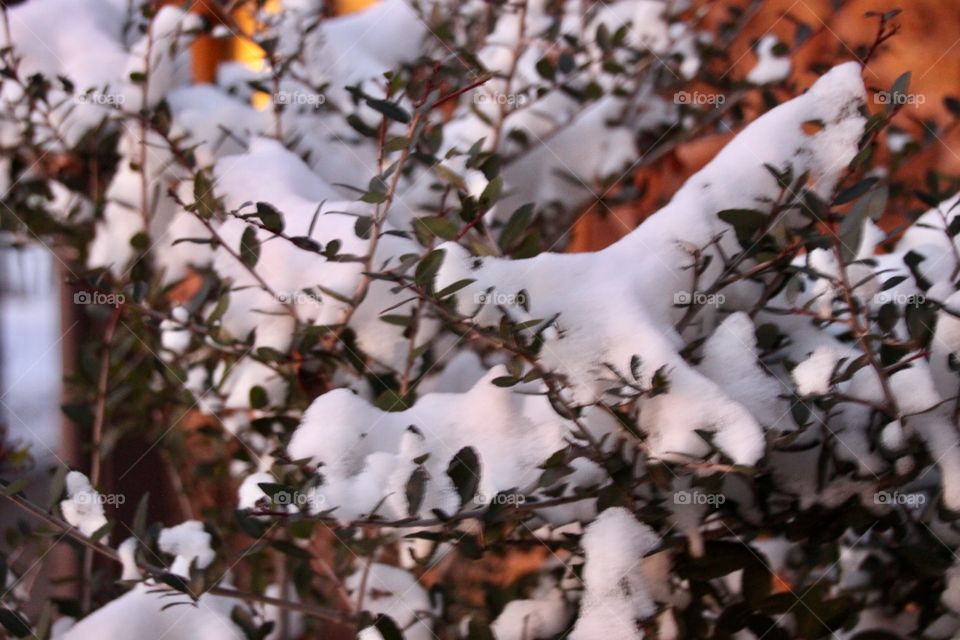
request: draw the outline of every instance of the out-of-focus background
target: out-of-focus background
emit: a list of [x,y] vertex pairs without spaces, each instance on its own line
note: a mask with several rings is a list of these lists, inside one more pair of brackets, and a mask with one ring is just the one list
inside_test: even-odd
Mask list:
[[[861,0],[842,2],[835,0],[775,0],[733,3],[698,0],[695,5],[707,9],[706,22],[713,24],[725,15],[732,4],[752,14],[745,29],[729,48],[729,57],[735,61],[728,73],[742,78],[757,61],[751,47],[762,37],[770,33],[789,46],[794,64],[790,78],[800,88],[809,86],[815,78],[817,65],[845,59],[862,59],[875,34],[875,21],[864,19],[865,13],[903,9],[896,19],[901,31],[878,50],[865,69],[864,79],[868,87],[886,90],[904,71],[911,71],[910,91],[919,99],[902,110],[893,124],[922,148],[909,164],[897,168],[902,179],[922,184],[929,170],[952,176],[960,175],[960,130],[951,130],[948,135],[933,135],[953,120],[944,99],[960,96],[960,5],[940,0],[910,0],[906,2]],[[602,207],[583,217],[575,230],[574,250],[594,250],[612,243],[665,203],[686,179],[710,160],[735,134],[731,132],[702,137],[678,147],[659,162],[636,171],[631,178],[646,195],[635,201],[608,210]],[[916,213],[923,208],[915,199],[893,208],[895,214],[880,222],[887,231],[907,220],[911,209]],[[873,111],[881,111],[882,105],[872,104]],[[757,105],[762,98],[757,90]]]

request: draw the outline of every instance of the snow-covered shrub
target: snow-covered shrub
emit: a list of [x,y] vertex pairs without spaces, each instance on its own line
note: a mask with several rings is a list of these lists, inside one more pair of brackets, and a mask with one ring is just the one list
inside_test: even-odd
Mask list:
[[[55,475],[56,512],[34,506],[9,486],[5,495],[43,523],[10,539],[18,549],[51,527],[122,566],[123,592],[93,578],[86,562],[83,600],[29,622],[11,604],[0,619],[9,630],[70,639],[332,637],[345,633],[368,638],[768,638],[948,636],[960,630],[960,575],[953,562],[960,502],[956,354],[960,349],[960,215],[936,180],[920,194],[930,208],[906,232],[887,234],[875,224],[902,183],[873,154],[903,100],[868,103],[860,63],[840,61],[802,92],[787,81],[792,65],[780,42],[760,40],[757,65],[743,80],[728,77],[722,51],[737,23],[709,33],[688,3],[666,1],[465,3],[387,0],[360,14],[329,19],[319,1],[285,0],[279,12],[251,6],[260,27],[248,35],[227,15],[218,27],[171,6],[156,10],[117,0],[34,0],[5,11],[0,98],[4,191],[3,231],[54,245],[98,336],[87,345],[67,414],[93,432],[91,480],[77,471]],[[567,230],[585,206],[630,196],[630,171],[694,137],[716,130],[739,133],[665,205],[616,244],[595,253],[562,253]],[[100,461],[132,433],[163,449],[188,498],[215,483],[237,495],[230,504],[202,504],[204,521],[111,527],[108,494],[97,493]],[[189,43],[205,32],[252,40],[265,51],[262,70],[222,64],[215,85],[189,82]],[[513,585],[480,584],[467,568],[519,557],[538,561]],[[742,104],[759,84],[797,94],[748,121]],[[876,42],[888,38],[895,14],[885,14]],[[907,74],[887,94],[906,96]]]

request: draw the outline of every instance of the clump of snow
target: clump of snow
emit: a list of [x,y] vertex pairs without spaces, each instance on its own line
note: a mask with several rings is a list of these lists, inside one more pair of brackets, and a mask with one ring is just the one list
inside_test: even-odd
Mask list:
[[134,581],[142,579],[142,574],[136,562],[136,553],[138,545],[138,540],[132,536],[120,544],[117,550],[119,556],[122,564],[122,573],[121,580],[128,581]]
[[570,619],[570,611],[558,590],[548,598],[511,600],[492,624],[491,629],[498,640],[530,640],[555,637],[566,629]]
[[[434,610],[431,604],[429,595],[412,574],[402,569],[381,563],[373,563],[368,571],[362,568],[347,578],[345,585],[348,590],[356,594],[364,583],[364,576],[366,572],[365,591],[362,608],[375,616],[382,614],[390,617],[404,633],[406,640],[430,640],[434,637],[430,622],[430,616]],[[374,627],[368,627],[360,632],[358,637],[364,640],[378,640],[381,636]]]
[[583,573],[585,592],[582,599],[580,615],[570,635],[571,640],[603,640],[612,638],[638,640],[644,636],[637,628],[637,621],[651,617],[656,611],[656,605],[652,600],[642,572],[643,556],[658,546],[659,540],[652,530],[637,521],[628,510],[618,507],[605,510],[586,530],[581,542],[586,558],[586,564]]
[[956,614],[960,615],[960,563],[956,562],[947,572],[947,582],[946,587],[941,595],[941,602],[949,609]]
[[478,493],[489,496],[512,489],[523,490],[534,485],[542,472],[539,467],[548,455],[564,447],[570,426],[555,413],[544,396],[522,395],[493,384],[492,380],[507,373],[502,367],[496,367],[466,393],[433,393],[422,396],[414,406],[404,411],[386,412],[371,406],[366,400],[342,388],[319,397],[310,406],[287,448],[293,459],[309,458],[323,465],[324,484],[316,489],[325,508],[337,507],[334,516],[346,521],[370,513],[379,505],[378,515],[391,520],[409,516],[405,487],[418,466],[413,460],[428,456],[420,464],[427,477],[419,512],[425,514],[436,508],[452,514],[460,508],[459,496],[446,470],[452,458],[464,447],[474,447],[479,459]]
[[[287,637],[298,638],[303,635],[305,628],[305,622],[303,613],[292,611],[284,611],[279,607],[269,604],[262,607],[262,616],[265,621],[271,621],[275,623],[274,630],[266,636],[266,640],[277,640],[280,636],[280,619],[285,613],[287,624]],[[272,583],[265,589],[265,595],[273,598],[284,599],[288,602],[300,604],[300,599],[293,585],[288,585],[285,593],[280,584]]]
[[886,448],[892,451],[900,450],[905,445],[905,436],[901,420],[894,420],[885,425],[881,432],[881,441]]
[[190,319],[189,311],[185,307],[177,306],[171,312],[171,318],[162,320],[160,325],[161,339],[161,344],[164,349],[169,350],[172,354],[179,355],[183,353],[190,344],[191,334],[187,325]]
[[107,525],[101,497],[92,486],[86,475],[76,471],[70,471],[66,477],[66,488],[67,498],[59,504],[65,520],[73,526],[78,528],[84,535],[90,536]]
[[747,81],[753,84],[760,85],[782,81],[788,77],[792,67],[792,63],[788,55],[778,55],[775,51],[781,41],[774,35],[768,34],[759,41],[756,47],[757,63],[746,76]]
[[190,565],[194,564],[198,569],[205,569],[215,558],[215,553],[211,547],[212,536],[205,531],[203,523],[195,520],[189,520],[175,526],[163,529],[158,538],[158,546],[165,553],[175,556],[174,561],[170,568],[171,573],[184,577],[189,577]]
[[54,636],[60,640],[128,640],[132,638],[162,638],[166,640],[194,640],[198,638],[213,640],[237,640],[244,637],[242,630],[231,621],[231,612],[237,604],[236,600],[205,594],[199,597],[195,607],[187,595],[177,596],[184,602],[184,606],[164,607],[174,602],[168,590],[159,590],[155,584],[139,583],[130,591],[82,619],[60,636]]
[[907,133],[897,130],[891,128],[888,132],[886,138],[887,145],[891,152],[895,154],[899,154],[903,152],[910,143],[914,141],[912,137]]
[[[749,410],[758,422],[768,428],[773,428],[787,413],[787,404],[779,397],[784,391],[784,385],[766,371],[758,359],[754,324],[745,312],[737,312],[725,319],[703,346],[704,356],[698,367],[699,371],[719,385],[723,392]],[[745,438],[756,437],[752,432],[748,431],[731,438]]]
[[839,359],[839,354],[829,346],[823,345],[814,350],[810,357],[795,366],[791,373],[800,395],[816,395],[829,393],[830,387],[830,382]]
[[[677,305],[678,295],[691,289],[689,246],[706,248],[719,235],[724,256],[735,254],[739,248],[728,226],[716,217],[717,210],[756,207],[758,201],[775,199],[779,188],[765,166],[792,166],[795,175],[809,170],[814,191],[823,196],[831,191],[843,168],[854,157],[865,121],[858,111],[865,95],[858,64],[839,65],[818,80],[807,93],[777,107],[751,124],[677,193],[671,203],[646,220],[638,229],[604,251],[591,254],[543,254],[524,260],[471,256],[460,246],[449,242],[441,246],[447,254],[437,280],[438,289],[467,278],[476,281],[456,293],[461,312],[478,310],[477,300],[488,290],[506,297],[525,290],[528,307],[507,310],[518,320],[558,317],[555,333],[548,333],[541,363],[570,381],[575,403],[591,404],[607,390],[610,364],[621,371],[629,371],[632,357],[640,356],[640,378],[647,384],[658,370],[668,372],[670,392],[640,400],[640,428],[649,433],[653,455],[702,455],[706,449],[696,430],[715,431],[722,450],[739,464],[755,464],[764,451],[760,427],[748,409],[678,355],[682,344],[673,327],[685,311]],[[500,312],[490,304],[480,309],[475,321],[491,325],[499,322]],[[706,282],[718,276],[723,259],[718,254],[702,276]],[[813,119],[826,123],[824,129],[809,137],[803,130],[803,123]],[[754,296],[744,287],[742,304],[747,308]],[[568,282],[580,282],[576,296],[569,295]]]

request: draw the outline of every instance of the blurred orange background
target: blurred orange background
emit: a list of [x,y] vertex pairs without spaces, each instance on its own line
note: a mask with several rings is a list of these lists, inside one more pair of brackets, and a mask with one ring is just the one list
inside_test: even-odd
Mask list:
[[[897,179],[920,187],[927,172],[933,170],[949,176],[960,176],[960,130],[950,129],[946,136],[943,131],[953,119],[944,105],[944,98],[960,94],[960,6],[941,0],[845,0],[799,0],[735,1],[695,0],[687,12],[701,20],[704,30],[713,31],[731,16],[731,7],[740,11],[745,19],[744,28],[725,50],[730,62],[729,77],[742,80],[757,61],[751,46],[766,34],[773,34],[789,47],[794,66],[788,81],[793,90],[775,92],[781,101],[811,85],[818,75],[811,68],[818,64],[832,65],[843,61],[859,60],[876,35],[877,21],[864,14],[902,9],[902,13],[893,20],[900,32],[881,46],[864,70],[864,80],[870,90],[888,90],[896,78],[906,71],[911,71],[910,93],[922,97],[922,102],[905,106],[896,117],[893,124],[922,144],[920,150],[895,171]],[[648,165],[642,164],[619,180],[621,185],[632,181],[644,194],[636,200],[612,206],[596,201],[576,218],[570,251],[597,250],[632,231],[643,219],[665,204],[684,181],[707,163],[735,132],[704,134],[671,150]],[[219,41],[206,36],[195,44],[195,76],[198,81],[211,81],[220,60],[239,59],[255,65],[261,55],[254,45],[239,38]],[[882,226],[889,230],[906,221],[908,211],[922,208],[919,203],[894,200]],[[369,0],[337,0],[330,3],[330,14],[356,12],[374,3]],[[758,88],[745,95],[745,111],[751,120],[761,113],[762,96]],[[194,9],[217,20],[216,12],[207,1],[195,0]],[[249,15],[235,14],[236,22],[248,30],[254,27]],[[797,42],[798,24],[809,34],[803,42]],[[882,110],[882,104],[868,102],[871,112]],[[597,193],[616,192],[616,186],[611,190],[597,188]]]

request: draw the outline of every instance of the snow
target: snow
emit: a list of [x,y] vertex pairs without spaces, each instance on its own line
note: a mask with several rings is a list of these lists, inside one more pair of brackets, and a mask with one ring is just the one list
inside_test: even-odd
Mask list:
[[941,601],[945,606],[956,614],[960,614],[960,563],[955,562],[947,574],[947,585],[941,595]]
[[587,528],[581,542],[586,559],[583,577],[585,588],[579,617],[570,635],[571,640],[616,640],[639,639],[644,636],[637,629],[636,621],[651,617],[657,609],[649,594],[649,590],[642,573],[642,558],[658,546],[659,540],[653,531],[637,521],[628,510],[617,507],[605,510]]
[[895,154],[899,154],[903,152],[910,143],[915,141],[913,139],[909,134],[902,131],[892,129],[888,131],[886,139],[887,145],[891,152]]
[[[199,638],[214,640],[244,640],[244,633],[230,620],[230,613],[237,604],[236,600],[205,594],[198,599],[195,606],[186,594],[171,598],[169,590],[158,591],[156,584],[140,583],[127,593],[90,614],[57,638],[61,640],[127,640],[131,638],[162,638],[166,640],[192,640]],[[163,608],[177,601],[184,602],[180,605]]]
[[[730,315],[724,320],[704,345],[704,356],[698,368],[701,373],[715,382],[728,397],[746,407],[761,425],[769,429],[777,426],[779,422],[788,412],[788,405],[779,397],[785,390],[784,386],[760,364],[756,350],[755,326],[749,316],[742,311]],[[742,434],[733,434],[732,438],[748,438],[755,437],[751,430]]]
[[541,599],[523,599],[510,601],[492,624],[491,629],[498,640],[530,640],[555,637],[566,629],[571,615],[561,595],[558,591],[553,597]]
[[[381,563],[372,563],[366,573],[366,583],[363,578],[365,570],[362,568],[347,578],[345,584],[347,589],[356,596],[362,584],[366,584],[362,608],[375,616],[381,614],[388,616],[402,629],[406,640],[432,640],[434,636],[430,624],[429,617],[433,611],[429,595],[412,574],[402,569]],[[374,627],[368,627],[360,632],[358,636],[362,640],[377,640],[382,637]]]
[[215,558],[215,553],[210,545],[212,538],[210,534],[204,530],[204,526],[202,522],[194,520],[189,520],[175,526],[163,529],[158,538],[158,547],[165,553],[175,556],[174,561],[170,568],[171,573],[184,577],[189,578],[191,563],[201,570],[205,569]]
[[829,346],[823,345],[814,350],[807,359],[795,366],[791,373],[793,379],[796,384],[798,392],[802,395],[821,395],[829,392],[831,379],[839,359],[839,354]]
[[758,85],[768,84],[782,81],[788,77],[792,67],[790,56],[780,56],[773,52],[779,43],[778,39],[775,35],[770,34],[763,36],[756,47],[757,63],[746,76],[748,82]]
[[523,396],[492,384],[492,380],[507,373],[497,366],[466,393],[433,393],[422,396],[411,409],[384,413],[348,390],[335,390],[317,398],[308,409],[287,450],[294,460],[306,458],[323,465],[325,483],[317,489],[326,508],[338,507],[333,515],[345,521],[369,514],[379,505],[377,514],[389,520],[408,517],[405,487],[417,465],[412,460],[430,454],[422,464],[428,476],[419,512],[423,515],[436,508],[452,514],[459,509],[459,497],[446,471],[450,460],[464,447],[474,447],[480,460],[478,494],[492,496],[502,491],[533,487],[542,471],[539,467],[547,456],[563,447],[569,427],[557,416],[543,396]]
[[101,497],[92,486],[86,475],[76,471],[70,471],[65,478],[67,499],[61,501],[60,506],[64,519],[71,525],[78,528],[84,535],[91,536],[107,524]]
[[[262,609],[262,616],[265,621],[273,621],[275,625],[274,630],[266,636],[266,640],[278,640],[280,636],[279,621],[284,612],[279,607],[272,605],[264,605]],[[272,583],[266,588],[264,595],[275,598],[286,599],[286,601],[299,604],[300,600],[293,585],[289,583],[285,593],[280,584]],[[287,637],[294,638],[301,637],[305,630],[304,614],[287,610]]]
[[171,311],[171,318],[162,320],[160,325],[161,337],[161,344],[163,348],[169,350],[172,354],[179,355],[183,353],[190,344],[191,334],[189,330],[186,326],[190,320],[190,315],[188,310],[184,307],[178,306]]
[[[777,188],[763,164],[781,167],[790,162],[796,174],[810,170],[814,191],[823,194],[830,192],[841,171],[852,158],[865,122],[857,110],[865,98],[857,64],[844,64],[831,70],[803,95],[777,107],[747,127],[704,168],[684,185],[668,205],[616,244],[595,254],[542,254],[530,259],[473,258],[458,245],[445,243],[446,258],[438,276],[438,288],[469,277],[476,281],[456,294],[462,313],[476,310],[475,296],[488,290],[508,296],[524,289],[528,294],[529,312],[510,310],[517,319],[558,317],[559,332],[547,336],[541,364],[570,380],[576,403],[589,404],[604,394],[606,362],[626,372],[634,354],[642,358],[641,378],[647,382],[661,366],[668,372],[671,392],[640,401],[640,428],[650,433],[653,455],[703,455],[705,446],[695,430],[716,431],[720,448],[738,464],[754,464],[763,453],[760,425],[745,407],[678,356],[680,341],[672,327],[684,310],[674,305],[676,293],[690,288],[687,272],[677,267],[691,264],[687,246],[703,247],[728,228],[714,214],[726,208],[751,208],[761,198],[774,198]],[[500,321],[497,310],[488,306],[480,311],[475,320],[488,326]],[[819,118],[827,126],[812,137],[803,134],[802,123]],[[728,232],[720,243],[728,256],[736,252],[735,241]],[[702,277],[707,281],[718,275],[719,256]],[[569,296],[569,282],[578,282],[578,296]]]
[[136,553],[138,545],[138,540],[133,537],[127,539],[119,545],[117,551],[122,563],[122,571],[121,580],[126,581],[134,581],[142,579],[142,575],[136,561]]

